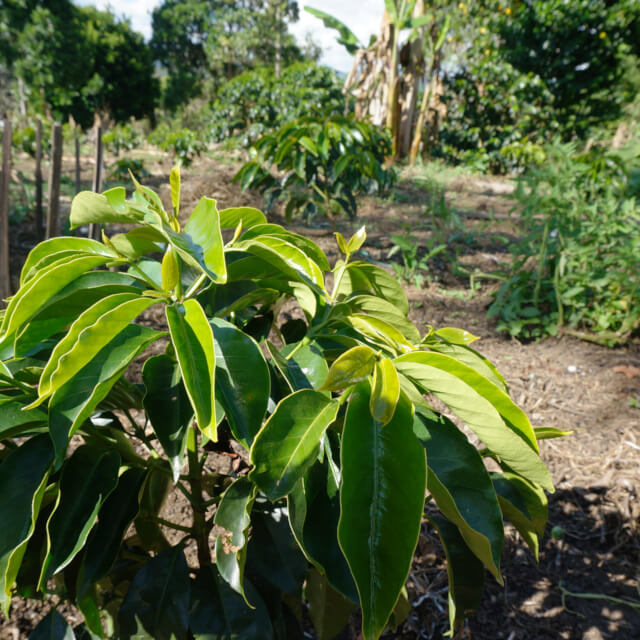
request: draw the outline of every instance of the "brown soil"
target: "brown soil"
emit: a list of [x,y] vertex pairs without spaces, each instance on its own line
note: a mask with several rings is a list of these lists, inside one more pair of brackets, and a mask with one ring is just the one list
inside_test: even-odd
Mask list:
[[[481,338],[476,347],[496,363],[506,379],[515,401],[525,409],[535,426],[551,426],[573,431],[569,437],[541,442],[542,457],[551,469],[557,492],[550,496],[549,523],[538,563],[508,524],[502,571],[506,583],[504,589],[488,576],[482,605],[460,636],[479,640],[624,639],[640,638],[640,499],[640,409],[640,350],[636,344],[612,350],[566,336],[527,344],[496,335],[495,326],[485,318],[492,282],[471,294],[467,280],[450,272],[447,261],[436,259],[430,264],[432,279],[423,289],[407,286],[415,323],[463,327]],[[506,197],[511,187],[505,180],[456,178],[446,186],[446,201],[464,224],[458,253],[466,268],[489,272],[508,260],[503,241],[517,231],[506,217],[512,203]],[[364,199],[356,222],[337,221],[337,229],[346,235],[364,223],[368,230],[367,258],[386,262],[392,233],[409,234],[426,243],[434,230],[434,199],[412,179],[400,183],[392,200]],[[383,637],[390,639],[442,638],[447,629],[447,581],[440,544],[425,524],[408,582],[412,610],[403,625]],[[220,207],[235,205],[262,206],[261,198],[243,193],[230,181],[236,166],[202,159],[184,176],[183,205],[186,209],[202,195],[217,197]],[[23,639],[49,608],[39,601],[15,602],[10,621],[0,618],[0,639]],[[321,223],[310,227],[296,226],[296,230],[312,236],[325,250],[331,262],[338,257],[331,227]],[[11,237],[16,251],[14,264],[18,266],[30,235],[24,229]],[[156,187],[169,173],[166,161],[148,182]],[[167,517],[185,512],[179,500],[168,507]],[[80,620],[71,609],[61,609],[71,622]],[[234,464],[234,457],[221,459],[220,464]],[[558,536],[548,534],[554,526]]]

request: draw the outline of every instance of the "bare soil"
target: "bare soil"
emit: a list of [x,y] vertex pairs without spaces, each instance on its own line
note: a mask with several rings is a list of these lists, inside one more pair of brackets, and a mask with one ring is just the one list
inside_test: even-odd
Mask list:
[[[495,362],[506,379],[515,401],[525,409],[535,426],[552,426],[572,431],[572,436],[541,442],[542,457],[551,469],[557,491],[551,496],[549,521],[538,564],[512,527],[508,526],[502,568],[504,589],[488,576],[482,605],[458,637],[480,640],[587,640],[640,638],[640,408],[640,347],[636,344],[612,350],[566,336],[527,344],[496,334],[495,325],[485,317],[493,284],[487,279],[479,291],[470,292],[468,278],[452,271],[449,260],[436,258],[430,265],[431,280],[421,289],[408,285],[412,321],[420,325],[463,327],[481,338],[474,346]],[[466,268],[489,272],[509,262],[504,242],[518,230],[508,218],[511,184],[503,179],[458,177],[447,183],[444,193],[448,207],[457,213],[463,229],[454,248]],[[393,233],[411,235],[426,244],[443,225],[434,215],[434,195],[419,185],[418,176],[408,174],[390,199],[363,199],[357,222],[337,221],[337,229],[346,235],[364,223],[368,230],[365,258],[385,263]],[[442,638],[447,630],[447,582],[443,553],[435,535],[425,524],[407,585],[412,606],[407,620],[396,630],[383,636],[388,639]],[[183,206],[187,210],[202,194],[217,198],[220,208],[233,205],[263,206],[260,196],[244,194],[230,181],[238,165],[203,159],[184,175]],[[0,640],[21,640],[45,614],[51,603],[15,600],[10,621],[0,618]],[[332,227],[321,221],[313,226],[294,225],[297,231],[311,236],[325,249],[331,263],[337,256]],[[11,234],[14,275],[33,237],[26,224]],[[165,161],[157,165],[148,183],[157,187],[167,179],[170,164]],[[179,500],[169,506],[167,516],[186,517],[186,510]],[[71,608],[62,608],[70,621],[81,621]],[[237,464],[233,455],[220,458],[219,465]],[[356,638],[355,620],[345,638]]]

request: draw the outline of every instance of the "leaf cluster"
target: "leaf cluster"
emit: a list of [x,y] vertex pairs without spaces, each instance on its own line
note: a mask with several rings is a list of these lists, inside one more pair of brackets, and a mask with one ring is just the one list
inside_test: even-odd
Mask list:
[[[545,490],[553,491],[549,473],[539,456],[537,438],[560,435],[553,430],[537,432],[509,396],[506,384],[494,365],[469,346],[476,338],[460,328],[429,329],[423,338],[407,318],[408,300],[395,278],[378,266],[351,259],[366,239],[364,228],[348,240],[336,234],[342,256],[331,269],[324,252],[314,242],[269,222],[259,210],[243,207],[218,210],[215,201],[203,197],[182,224],[179,173],[171,174],[171,209],[166,211],[156,193],[138,184],[131,200],[121,186],[101,194],[82,192],[72,202],[71,225],[114,224],[132,228],[100,241],[66,236],[42,242],[29,255],[21,273],[20,288],[0,315],[0,603],[6,615],[13,593],[25,598],[52,592],[77,604],[89,632],[101,638],[286,638],[301,634],[300,603],[304,592],[317,631],[328,636],[338,631],[356,605],[361,607],[364,638],[379,638],[396,607],[416,549],[426,498],[435,504],[431,519],[447,550],[452,627],[479,604],[485,568],[499,581],[505,517],[511,520],[536,555],[547,517]],[[162,508],[171,492],[183,495],[192,513],[192,524],[166,516]],[[55,611],[35,631],[68,640],[75,634]],[[487,446],[479,451],[454,422],[430,405],[428,397],[436,397]],[[228,471],[210,467],[211,452],[234,453],[240,461]],[[284,302],[299,310],[294,320],[281,321]],[[151,328],[148,313],[156,313],[163,329]],[[483,459],[492,457],[499,472],[489,473]]]
[[148,137],[149,142],[164,151],[170,152],[173,158],[179,160],[182,165],[186,167],[190,166],[194,159],[202,154],[207,148],[206,138],[198,132],[187,128],[176,128],[167,123],[163,123],[152,131]]
[[328,216],[344,213],[353,218],[357,213],[356,194],[385,194],[395,182],[395,171],[385,168],[385,161],[391,152],[391,141],[386,131],[367,122],[358,122],[354,118],[341,116],[325,117],[306,116],[298,119],[259,139],[251,148],[253,158],[242,167],[234,178],[244,188],[254,188],[266,194],[268,208],[278,199],[284,200],[287,220],[297,213],[308,219],[318,213]]

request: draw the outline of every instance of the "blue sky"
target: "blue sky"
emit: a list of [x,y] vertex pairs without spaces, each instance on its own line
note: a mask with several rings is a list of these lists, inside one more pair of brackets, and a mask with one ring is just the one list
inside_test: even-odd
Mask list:
[[[333,15],[343,22],[364,42],[368,42],[370,35],[378,32],[382,16],[384,0],[359,0],[355,2],[348,0],[313,0],[310,5]],[[347,73],[351,69],[352,58],[343,47],[335,42],[335,32],[325,28],[321,21],[301,9],[308,3],[300,1],[300,20],[289,28],[293,34],[302,42],[306,33],[310,32],[323,50],[322,63]],[[128,17],[131,21],[133,28],[140,32],[148,39],[151,34],[151,10],[160,4],[160,0],[75,0],[78,5],[94,5],[100,8],[110,7],[116,14]]]

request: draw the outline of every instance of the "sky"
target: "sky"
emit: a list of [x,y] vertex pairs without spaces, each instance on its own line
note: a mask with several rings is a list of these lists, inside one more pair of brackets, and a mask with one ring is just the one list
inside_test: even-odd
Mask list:
[[[384,0],[359,0],[355,2],[348,0],[311,0],[310,6],[326,12],[336,17],[349,27],[363,43],[368,43],[370,36],[379,30],[384,4]],[[336,44],[337,32],[325,28],[321,21],[301,9],[308,3],[299,0],[300,18],[298,22],[290,26],[290,30],[302,44],[307,32],[311,33],[314,39],[323,48],[323,56],[321,62],[337,70],[347,73],[351,69],[352,58],[341,45]],[[151,11],[160,4],[160,0],[75,0],[78,5],[93,5],[100,9],[109,7],[118,15],[128,17],[134,29],[140,32],[148,39],[151,35]]]

